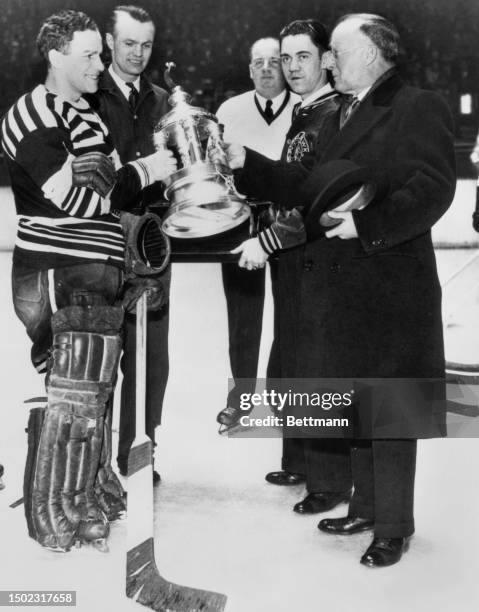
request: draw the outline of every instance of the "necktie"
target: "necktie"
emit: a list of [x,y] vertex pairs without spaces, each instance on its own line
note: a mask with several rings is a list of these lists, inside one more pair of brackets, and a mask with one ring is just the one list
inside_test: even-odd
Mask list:
[[264,114],[267,120],[272,120],[274,116],[273,110],[272,107],[272,100],[268,99],[266,102],[266,104]]
[[356,109],[360,102],[359,98],[355,97],[350,98],[348,102],[344,106],[341,115],[341,124],[341,129],[351,116],[355,109]]
[[130,93],[128,98],[128,102],[131,110],[134,112],[138,103],[139,93],[135,86],[134,87],[133,83],[127,82],[126,84],[130,89]]
[[299,113],[301,106],[301,102],[297,102],[293,108],[292,117],[293,121]]

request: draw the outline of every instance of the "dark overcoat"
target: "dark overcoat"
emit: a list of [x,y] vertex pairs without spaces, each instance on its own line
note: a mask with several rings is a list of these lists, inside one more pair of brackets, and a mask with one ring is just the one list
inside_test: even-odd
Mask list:
[[[280,298],[290,311],[280,330],[282,358],[285,362],[287,375],[299,378],[333,377],[376,378],[407,378],[442,377],[444,373],[444,357],[441,310],[441,294],[431,236],[431,228],[452,203],[456,182],[453,140],[453,126],[449,110],[440,95],[405,85],[397,74],[393,73],[370,92],[343,128],[332,137],[317,164],[339,159],[348,159],[370,168],[378,189],[375,199],[364,209],[353,213],[359,238],[346,240],[321,238],[307,243],[303,252],[303,265],[295,287],[291,284],[280,286]],[[291,202],[302,203],[300,186],[308,172],[308,164],[271,164],[248,152],[241,182],[257,191],[260,177],[270,188],[270,197],[284,204]],[[417,418],[413,401],[412,414],[408,416],[409,406],[402,406],[405,421]]]

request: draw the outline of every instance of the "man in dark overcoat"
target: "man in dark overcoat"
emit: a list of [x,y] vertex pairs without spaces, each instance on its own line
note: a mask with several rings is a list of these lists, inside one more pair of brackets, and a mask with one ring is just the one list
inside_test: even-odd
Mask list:
[[[292,90],[301,96],[301,104],[296,107],[292,123],[287,135],[281,157],[282,162],[299,162],[307,154],[319,155],[334,132],[325,126],[337,111],[340,104],[340,96],[331,88],[326,70],[322,67],[322,58],[329,45],[329,32],[319,21],[311,19],[293,21],[280,32],[282,66],[285,77]],[[343,501],[349,501],[351,490],[351,478],[348,442],[338,439],[301,438],[291,437],[285,427],[283,441],[282,470],[266,474],[266,481],[276,484],[296,483],[305,473],[307,495],[293,507],[294,511],[303,514],[319,513],[330,510]],[[290,284],[296,285],[299,272],[302,268],[304,244],[295,248],[279,251],[274,269],[277,281],[274,286],[278,303],[276,308],[277,323],[284,336],[277,335],[275,339],[278,365],[276,373],[272,368],[268,375],[288,378],[295,375],[291,368],[295,366],[292,337],[293,329],[291,322],[296,316],[295,291],[290,290]],[[268,250],[268,240],[263,240],[262,244]]]
[[[342,18],[333,31],[326,65],[332,72],[337,91],[353,97],[335,118],[341,128],[318,159],[305,159],[298,164],[271,163],[232,144],[227,152],[234,168],[244,168],[237,178],[241,191],[269,197],[281,204],[302,203],[299,188],[313,166],[315,171],[332,160],[347,159],[369,169],[378,188],[374,200],[363,210],[329,213],[341,222],[322,237],[306,243],[302,275],[297,284],[297,310],[295,348],[297,378],[342,377],[387,379],[440,378],[445,375],[441,311],[441,296],[430,229],[451,204],[456,186],[452,120],[446,104],[439,95],[405,85],[395,69],[399,50],[399,36],[394,26],[379,15],[353,14]],[[368,567],[380,567],[398,562],[414,530],[413,505],[416,449],[416,438],[443,434],[440,425],[425,430],[416,424],[433,422],[434,402],[410,403],[408,398],[382,405],[382,423],[395,419],[403,424],[404,437],[385,438],[373,425],[369,438],[350,442],[354,490],[347,517],[321,520],[319,529],[333,534],[349,534],[374,529],[374,539],[360,561]],[[255,253],[243,252],[242,265],[255,265]],[[395,414],[386,414],[394,406]]]

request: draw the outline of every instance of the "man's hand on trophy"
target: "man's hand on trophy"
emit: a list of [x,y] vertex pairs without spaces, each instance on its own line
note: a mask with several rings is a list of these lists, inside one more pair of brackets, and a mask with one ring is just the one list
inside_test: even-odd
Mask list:
[[168,149],[163,149],[163,148],[150,155],[139,159],[138,161],[142,162],[145,166],[151,180],[149,182],[150,184],[157,181],[164,181],[177,170],[177,162],[172,152]]
[[75,187],[85,187],[93,190],[102,197],[106,197],[116,183],[116,173],[114,163],[108,156],[103,153],[97,152],[85,153],[74,158],[71,165],[72,171],[72,185]]
[[261,246],[258,238],[252,238],[245,241],[239,246],[231,251],[232,254],[241,254],[238,263],[239,267],[245,268],[249,270],[254,270],[264,267],[268,259],[268,255]]
[[246,151],[244,147],[236,143],[223,143],[224,150],[226,154],[229,165],[232,170],[239,169],[243,168],[245,163]]

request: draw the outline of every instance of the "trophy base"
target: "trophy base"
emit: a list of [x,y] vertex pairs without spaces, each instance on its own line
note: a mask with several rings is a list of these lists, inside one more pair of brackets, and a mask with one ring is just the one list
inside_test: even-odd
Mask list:
[[[259,218],[262,212],[268,209],[272,202],[268,201],[247,201],[251,212],[249,217],[234,228],[213,236],[201,237],[194,239],[171,238],[171,261],[185,263],[204,263],[208,262],[225,263],[237,263],[239,256],[233,255],[231,251],[249,238],[254,237],[259,229]],[[163,201],[148,205],[148,211],[155,214],[159,220],[163,220],[168,212],[169,204]]]
[[222,233],[237,227],[250,217],[251,211],[249,206],[243,201],[235,198],[226,197],[213,202],[205,202],[200,204],[188,202],[172,205],[164,217],[162,229],[170,238],[202,238]]

